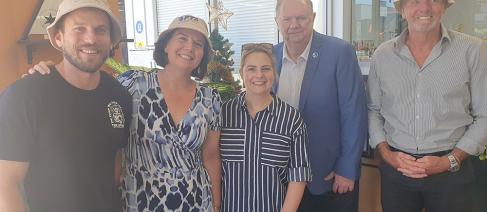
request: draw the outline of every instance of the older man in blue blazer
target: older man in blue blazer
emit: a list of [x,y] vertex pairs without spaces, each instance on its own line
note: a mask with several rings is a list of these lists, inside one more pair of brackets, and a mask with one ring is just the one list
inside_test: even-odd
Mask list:
[[283,36],[285,42],[275,45],[273,51],[276,58],[276,69],[280,75],[275,85],[274,90],[279,96],[301,112],[309,130],[309,151],[313,178],[306,188],[300,207],[300,211],[341,211],[358,211],[358,182],[360,175],[360,167],[361,155],[367,136],[367,111],[364,84],[354,49],[345,41],[318,33],[313,30],[314,15],[311,0],[278,0],[276,7],[276,20],[280,32]]

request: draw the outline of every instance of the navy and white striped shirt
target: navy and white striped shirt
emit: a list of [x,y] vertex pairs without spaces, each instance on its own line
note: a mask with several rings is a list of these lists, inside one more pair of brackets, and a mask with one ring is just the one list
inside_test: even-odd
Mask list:
[[221,210],[223,212],[276,212],[281,211],[285,196],[288,182],[311,181],[311,173],[307,150],[307,136],[306,127],[298,111],[275,96],[271,104],[265,109],[257,113],[254,120],[249,114],[244,100],[245,92],[222,105],[222,124],[220,144],[222,167],[222,196],[223,200]]

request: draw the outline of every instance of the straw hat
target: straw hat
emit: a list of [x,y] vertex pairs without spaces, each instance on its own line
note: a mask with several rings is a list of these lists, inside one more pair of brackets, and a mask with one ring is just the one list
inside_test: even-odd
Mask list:
[[171,23],[168,27],[167,29],[160,33],[158,40],[163,39],[176,29],[181,28],[194,30],[201,33],[204,37],[205,38],[210,49],[212,49],[211,41],[209,39],[208,34],[208,30],[206,22],[203,19],[189,15],[183,15],[185,16],[176,17]]
[[[402,0],[394,0],[394,5],[396,9],[396,10],[400,10],[400,1]],[[447,0],[447,8],[451,6],[451,5],[455,3],[455,0]]]

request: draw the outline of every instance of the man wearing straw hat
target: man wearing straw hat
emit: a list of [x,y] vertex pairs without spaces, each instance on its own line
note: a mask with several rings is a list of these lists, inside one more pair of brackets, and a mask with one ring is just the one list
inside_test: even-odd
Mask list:
[[[131,99],[128,93],[114,78],[98,70],[108,56],[113,45],[121,39],[120,25],[110,10],[105,0],[64,0],[59,7],[55,21],[48,28],[48,34],[52,45],[64,54],[63,60],[51,68],[51,75],[34,74],[18,81],[8,88],[0,98],[0,211],[12,212],[29,210],[37,212],[65,211],[76,212],[110,212],[121,211],[120,198],[116,190],[115,158],[117,150],[126,145],[131,111]],[[25,184],[25,199],[23,199],[19,187]]]
[[472,166],[468,156],[482,153],[487,140],[487,45],[478,39],[464,34],[448,30],[441,23],[441,19],[447,8],[453,4],[454,0],[395,0],[396,9],[408,23],[407,29],[396,38],[382,44],[374,53],[368,82],[369,100],[369,123],[370,145],[378,150],[384,161],[380,166],[381,176],[381,196],[383,212],[420,211],[424,207],[426,211],[459,212],[470,211],[472,198],[470,190],[474,179]]

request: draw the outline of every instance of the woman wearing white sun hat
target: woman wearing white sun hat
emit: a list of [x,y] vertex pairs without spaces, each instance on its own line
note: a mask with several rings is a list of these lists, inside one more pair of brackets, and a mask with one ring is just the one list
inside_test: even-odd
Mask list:
[[161,33],[158,40],[155,44],[154,59],[161,68],[150,72],[138,71],[129,71],[119,76],[119,80],[129,91],[132,95],[134,109],[130,137],[125,153],[126,174],[123,179],[122,187],[123,199],[126,211],[138,211],[142,212],[157,211],[219,211],[220,201],[221,164],[219,154],[220,118],[220,97],[216,90],[206,87],[194,81],[191,77],[201,78],[206,74],[207,64],[212,53],[207,26],[204,20],[190,15],[176,17],[166,30]]

